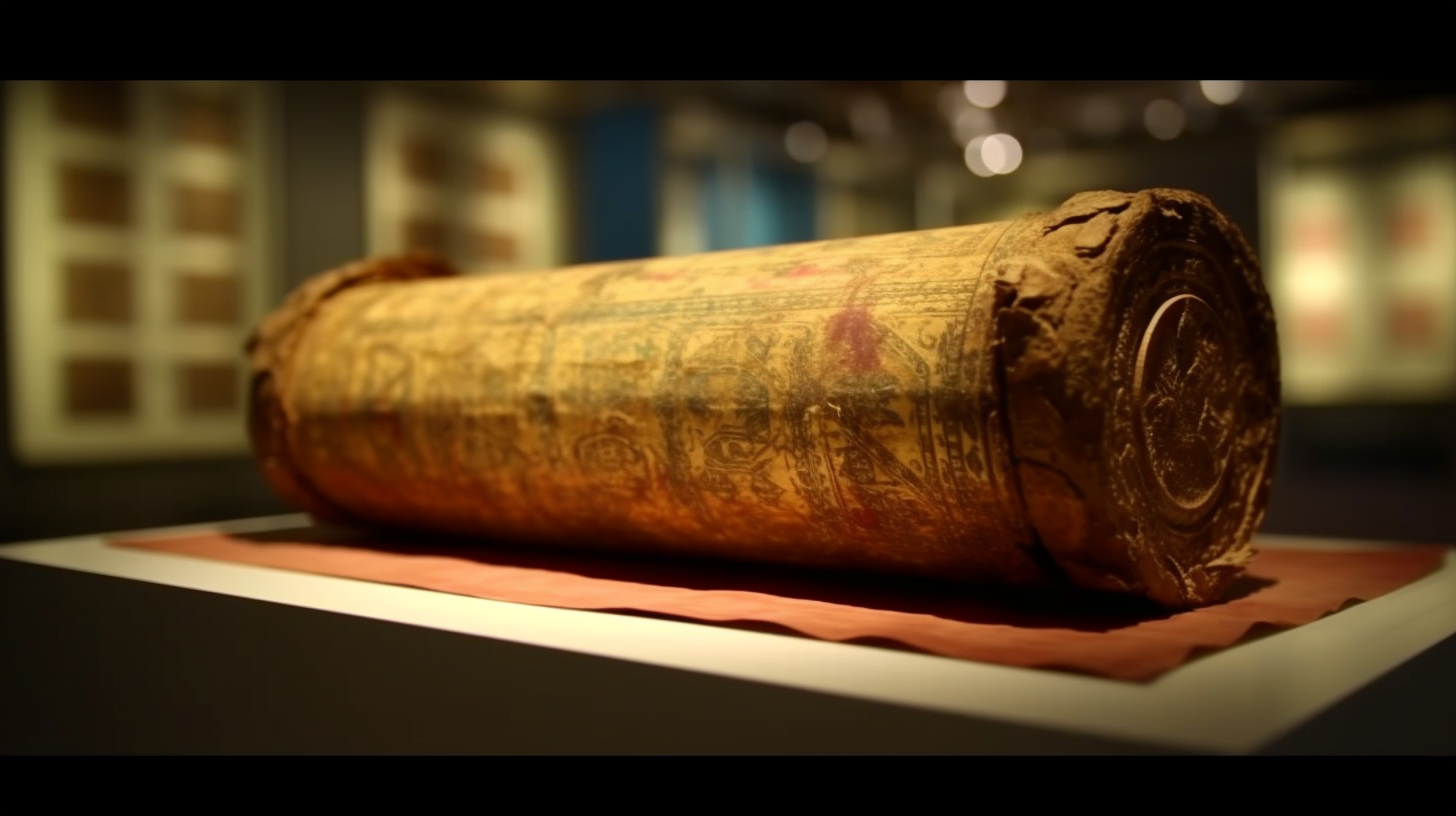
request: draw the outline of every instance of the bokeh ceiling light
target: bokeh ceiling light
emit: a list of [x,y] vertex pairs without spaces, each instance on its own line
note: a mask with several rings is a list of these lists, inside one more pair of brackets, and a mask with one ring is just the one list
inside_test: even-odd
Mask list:
[[971,172],[980,177],[988,178],[997,174],[987,166],[982,155],[982,149],[988,137],[984,136],[977,136],[968,143],[964,152],[965,164]]
[[1160,140],[1172,140],[1181,135],[1187,123],[1187,117],[1182,107],[1175,102],[1165,99],[1157,99],[1148,104],[1144,112],[1144,125],[1150,134]]
[[1019,141],[1009,134],[999,133],[987,137],[981,146],[981,158],[986,167],[994,173],[1004,175],[1015,171],[1021,164],[1023,157],[1023,150]]
[[828,143],[826,131],[819,125],[809,121],[800,121],[790,126],[785,135],[785,148],[791,158],[802,163],[813,163],[823,158],[827,151]]
[[966,166],[977,176],[987,178],[997,175],[1004,175],[1015,171],[1021,164],[1023,157],[1023,150],[1019,141],[1009,134],[997,133],[989,135],[975,137],[966,146],[964,155]]
[[958,144],[965,145],[978,136],[986,136],[996,131],[996,116],[989,111],[978,108],[967,106],[956,116],[953,125],[953,133]]
[[1217,105],[1230,105],[1239,99],[1244,89],[1244,82],[1236,80],[1224,80],[1222,81],[1200,81],[1199,86],[1205,98]]
[[979,108],[988,109],[996,107],[1004,100],[1007,92],[1007,82],[998,80],[988,81],[969,80],[964,82],[963,88],[966,99]]

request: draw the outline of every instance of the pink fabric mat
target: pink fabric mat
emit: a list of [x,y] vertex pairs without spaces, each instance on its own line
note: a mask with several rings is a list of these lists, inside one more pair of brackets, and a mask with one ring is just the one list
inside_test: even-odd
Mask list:
[[942,656],[1022,667],[1068,671],[1128,681],[1150,681],[1197,657],[1254,638],[1309,623],[1361,601],[1370,601],[1439,569],[1446,547],[1372,544],[1368,551],[1263,549],[1223,604],[1172,615],[1131,600],[1020,593],[997,588],[961,587],[872,576],[814,573],[737,564],[705,563],[419,539],[388,539],[328,528],[310,527],[259,534],[210,534],[158,537],[119,537],[108,542],[115,546],[392,584],[524,604],[662,616],[877,646],[917,650]]

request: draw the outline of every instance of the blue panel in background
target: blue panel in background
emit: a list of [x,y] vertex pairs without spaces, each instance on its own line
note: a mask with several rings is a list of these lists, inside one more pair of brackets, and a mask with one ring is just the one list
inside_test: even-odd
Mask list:
[[659,151],[656,108],[641,105],[614,108],[591,115],[584,120],[582,130],[581,240],[578,260],[585,262],[631,259],[657,255],[657,211]]
[[808,168],[800,166],[779,166],[759,164],[754,167],[746,216],[746,246],[761,246],[813,240],[816,236],[816,196],[814,176]]
[[741,209],[736,200],[734,180],[722,162],[705,162],[696,168],[700,183],[700,217],[704,219],[705,229],[706,250],[713,251],[742,247],[741,234]]
[[720,163],[703,164],[699,170],[702,194],[702,216],[705,220],[708,250],[716,250],[771,245],[813,240],[817,237],[816,182],[813,172],[807,167],[776,164],[756,159],[751,165]]

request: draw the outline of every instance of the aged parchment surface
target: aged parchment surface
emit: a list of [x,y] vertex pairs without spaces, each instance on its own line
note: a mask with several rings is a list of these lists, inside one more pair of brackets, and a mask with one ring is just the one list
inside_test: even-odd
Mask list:
[[[324,517],[387,526],[579,546],[645,550],[1019,584],[1058,582],[1143,594],[1175,607],[1213,600],[1249,558],[1248,541],[1263,512],[1277,412],[1277,367],[1267,303],[1248,247],[1205,200],[1176,190],[1080,195],[1058,211],[1004,223],[486,277],[457,277],[437,262],[419,258],[366,261],[318,277],[263,323],[254,339],[254,438],[264,469],[281,492]],[[1226,325],[1251,319],[1254,331]]]

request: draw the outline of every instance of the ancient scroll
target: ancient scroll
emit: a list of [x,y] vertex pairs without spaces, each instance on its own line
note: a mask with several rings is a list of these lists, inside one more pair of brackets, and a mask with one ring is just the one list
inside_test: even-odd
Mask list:
[[1251,557],[1250,541],[1266,507],[1278,427],[1278,362],[1273,316],[1255,257],[1235,226],[1199,195],[1171,190],[1079,194],[1055,211],[994,224],[496,276],[458,276],[442,263],[419,257],[361,262],[314,278],[264,321],[252,339],[252,435],[263,470],[283,496],[330,521],[548,544],[626,549],[1023,585],[1063,584],[1142,595],[1175,609],[1215,602]]

